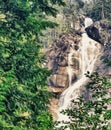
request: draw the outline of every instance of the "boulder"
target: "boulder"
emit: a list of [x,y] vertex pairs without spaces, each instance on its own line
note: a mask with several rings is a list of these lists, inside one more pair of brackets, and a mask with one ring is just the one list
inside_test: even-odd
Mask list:
[[66,74],[55,74],[49,77],[49,85],[50,87],[61,88],[67,88],[69,84],[68,80],[69,81],[68,79],[68,75]]
[[92,25],[90,27],[89,25],[86,29],[85,27],[85,30],[90,38],[96,41],[101,43],[100,38],[99,30],[95,27]]

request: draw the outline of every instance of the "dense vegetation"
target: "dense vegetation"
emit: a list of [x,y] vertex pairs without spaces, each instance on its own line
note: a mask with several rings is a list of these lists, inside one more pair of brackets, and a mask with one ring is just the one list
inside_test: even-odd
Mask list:
[[47,82],[47,77],[49,74],[48,70],[43,67],[42,64],[44,60],[44,56],[41,52],[41,45],[39,42],[39,36],[42,30],[44,30],[48,27],[53,27],[57,24],[45,20],[46,15],[51,15],[56,16],[57,10],[53,8],[55,4],[64,5],[64,2],[61,0],[6,0],[0,0],[0,130],[52,130],[53,125],[51,116],[48,112],[48,108],[47,106],[49,97],[49,93],[45,87]]
[[41,37],[41,41],[44,43],[44,47],[45,47],[49,46],[52,42],[54,40],[59,38],[59,36],[61,36],[63,34],[70,33],[74,33],[75,31],[75,23],[76,23],[78,19],[78,15],[81,13],[83,13],[84,3],[82,0],[65,0],[65,4],[67,4],[61,8],[58,5],[57,8],[59,11],[59,12],[56,18],[48,16],[47,18],[51,20],[52,21],[56,22],[56,23],[60,25],[58,26],[53,29],[48,28],[47,33],[46,31],[42,34],[45,34]]
[[89,1],[87,5],[86,3],[85,9],[86,15],[87,15],[92,18],[96,21],[101,20],[106,20],[110,21],[111,19],[111,9],[110,11],[111,4],[111,0],[92,0],[89,4]]

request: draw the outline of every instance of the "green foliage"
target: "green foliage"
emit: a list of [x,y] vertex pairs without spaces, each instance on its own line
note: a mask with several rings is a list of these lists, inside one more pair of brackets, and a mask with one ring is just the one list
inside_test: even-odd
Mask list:
[[107,19],[109,22],[111,19],[111,12],[110,8],[111,4],[111,0],[97,0],[93,1],[93,2],[88,4],[87,7],[86,14],[90,17],[97,21],[98,20],[102,20]]
[[84,6],[84,2],[81,0],[77,0],[71,1],[73,0],[69,1],[71,0],[64,0],[66,4],[65,6],[61,8],[58,5],[57,8],[59,11],[58,15],[56,16],[58,17],[49,17],[47,18],[54,22],[55,22],[60,26],[58,26],[53,29],[48,28],[47,33],[46,31],[42,33],[44,34],[41,38],[40,40],[44,43],[44,48],[48,48],[46,47],[49,46],[52,42],[53,41],[56,39],[58,39],[61,34],[70,33],[74,33],[75,31],[75,23],[76,23],[78,19],[78,15],[82,10]]
[[74,33],[75,23],[77,20],[79,14],[84,6],[84,2],[82,0],[78,0],[72,1],[66,0],[67,2],[66,1],[67,5],[63,8],[63,14],[65,18],[65,20],[67,31],[71,31],[71,29]]
[[88,100],[85,100],[83,96],[80,97],[76,100],[74,101],[73,99],[72,103],[74,107],[73,108],[62,111],[62,113],[67,114],[69,117],[71,121],[72,122],[64,122],[65,126],[61,126],[63,127],[59,129],[62,129],[69,128],[72,130],[108,130],[110,124],[111,116],[111,109],[108,109],[108,105],[111,104],[111,98],[107,96],[109,88],[111,88],[111,82],[108,82],[107,78],[105,77],[99,77],[98,73],[96,73],[90,74],[89,72],[85,75],[90,78],[90,82],[86,87],[90,95]]
[[58,24],[45,20],[46,14],[50,14],[54,16],[57,14],[57,9],[53,8],[52,4],[64,5],[64,1],[63,3],[62,0],[29,0],[31,1],[23,0],[25,1],[19,0],[0,0],[0,130],[52,130],[53,125],[51,116],[48,111],[48,107],[49,99],[50,95],[46,88],[47,82],[47,78],[50,73],[47,69],[43,67],[44,55],[41,51],[42,46],[39,42],[39,36],[41,33],[41,31],[47,29],[48,27],[52,28]]

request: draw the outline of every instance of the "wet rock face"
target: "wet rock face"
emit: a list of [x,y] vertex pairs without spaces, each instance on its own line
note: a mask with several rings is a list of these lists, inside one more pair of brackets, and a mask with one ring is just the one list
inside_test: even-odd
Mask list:
[[[79,54],[76,54],[79,49],[79,45],[81,40],[81,36],[77,34],[67,34],[69,35],[64,35],[59,38],[59,39],[54,41],[54,42],[50,48],[47,52],[46,54],[47,60],[47,67],[51,70],[51,74],[53,74],[49,77],[48,82],[49,80],[49,86],[52,87],[57,88],[57,91],[59,91],[58,88],[62,89],[60,88],[66,89],[69,85],[69,81],[68,66],[70,65],[72,69],[73,73],[71,81],[73,84],[77,79],[78,75],[77,70],[79,70],[79,62],[77,58],[74,58]],[[68,56],[71,50],[74,50],[75,54],[71,56],[71,61],[69,64],[68,57]]]

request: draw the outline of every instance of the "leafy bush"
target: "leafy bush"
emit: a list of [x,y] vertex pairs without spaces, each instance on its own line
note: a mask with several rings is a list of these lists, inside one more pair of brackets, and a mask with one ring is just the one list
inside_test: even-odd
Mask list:
[[31,1],[23,0],[0,0],[0,129],[3,130],[46,130],[52,130],[53,125],[52,120],[52,116],[49,114],[47,104],[49,103],[49,99],[50,95],[46,88],[47,82],[47,77],[50,74],[48,70],[42,66],[44,60],[44,56],[41,52],[42,45],[39,42],[39,35],[42,33],[40,32],[48,27],[52,28],[58,24],[45,20],[46,14],[55,16],[57,14],[57,10],[51,6],[53,4],[65,4],[60,0],[29,0]]

